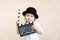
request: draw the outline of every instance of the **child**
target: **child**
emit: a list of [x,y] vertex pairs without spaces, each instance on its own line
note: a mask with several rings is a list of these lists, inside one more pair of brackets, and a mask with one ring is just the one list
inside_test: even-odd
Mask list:
[[32,7],[29,7],[25,10],[27,11],[25,11],[21,14],[23,15],[26,22],[28,22],[33,21],[34,23],[34,24],[31,28],[36,30],[36,33],[31,34],[26,36],[23,36],[24,40],[39,40],[39,34],[41,34],[42,36],[43,31],[40,25],[41,24],[36,23],[35,20],[38,19],[39,15],[38,17],[36,9]]

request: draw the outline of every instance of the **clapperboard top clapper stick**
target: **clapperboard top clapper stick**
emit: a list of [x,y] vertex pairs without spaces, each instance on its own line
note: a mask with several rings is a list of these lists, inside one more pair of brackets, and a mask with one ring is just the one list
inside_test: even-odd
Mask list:
[[18,9],[18,24],[20,20],[20,9]]
[[18,21],[17,19],[18,23],[18,27],[19,26],[20,18],[20,9],[18,9]]

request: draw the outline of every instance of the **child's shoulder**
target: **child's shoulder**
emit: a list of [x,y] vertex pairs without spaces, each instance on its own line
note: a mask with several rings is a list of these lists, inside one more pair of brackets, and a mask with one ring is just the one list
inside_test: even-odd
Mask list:
[[34,22],[34,26],[35,25],[41,26],[40,25],[38,22]]

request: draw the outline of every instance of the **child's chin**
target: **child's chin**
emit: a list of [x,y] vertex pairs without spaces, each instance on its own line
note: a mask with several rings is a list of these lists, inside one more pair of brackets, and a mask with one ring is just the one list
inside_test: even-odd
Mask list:
[[29,22],[34,22],[32,21],[26,21]]
[[32,22],[34,21],[30,21],[28,22]]

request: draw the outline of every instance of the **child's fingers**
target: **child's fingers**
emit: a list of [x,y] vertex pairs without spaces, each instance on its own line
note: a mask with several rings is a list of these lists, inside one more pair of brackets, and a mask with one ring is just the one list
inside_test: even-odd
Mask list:
[[34,24],[31,28],[31,29],[35,29],[35,28]]
[[17,20],[16,23],[17,24],[18,24]]
[[16,21],[16,22],[17,27],[19,23]]

